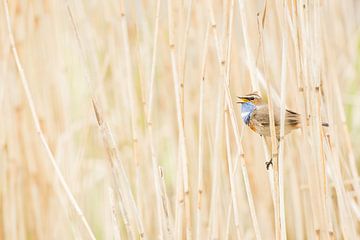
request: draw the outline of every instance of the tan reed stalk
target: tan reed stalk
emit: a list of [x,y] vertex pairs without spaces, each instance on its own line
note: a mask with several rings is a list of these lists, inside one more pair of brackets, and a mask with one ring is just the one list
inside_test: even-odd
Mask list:
[[[110,187],[109,186],[108,193],[109,191],[109,196],[111,207],[111,211],[113,230],[113,238],[116,240],[121,240],[121,236],[120,232],[118,219],[117,214],[118,211],[116,209],[117,207],[114,201],[115,197],[114,196],[114,192],[112,188]],[[132,232],[128,232],[128,235],[132,234],[130,233]],[[126,229],[129,230],[129,228]]]
[[[356,233],[355,229],[353,216],[351,214],[351,208],[348,193],[347,195],[343,183],[341,183],[342,176],[339,170],[340,168],[340,160],[337,151],[338,151],[332,142],[330,137],[328,140],[329,154],[328,153],[329,161],[329,165],[333,173],[334,187],[336,192],[339,211],[339,215],[340,227],[342,234],[346,239],[356,239]],[[330,233],[331,236],[331,233],[333,230]]]
[[246,53],[246,62],[247,66],[249,69],[250,77],[253,91],[258,91],[260,90],[259,86],[258,79],[256,75],[257,68],[256,68],[253,56],[251,49],[249,45],[248,34],[247,25],[248,27],[245,9],[245,1],[243,0],[238,0],[238,5],[241,24],[243,38],[245,51]]
[[324,213],[324,217],[325,223],[324,222],[325,230],[325,234],[330,236],[329,232],[331,232],[331,223],[329,215],[328,204],[329,197],[327,195],[327,186],[326,165],[324,151],[324,136],[322,126],[321,116],[322,94],[322,88],[321,69],[320,60],[323,55],[323,48],[320,47],[320,42],[316,39],[321,39],[322,33],[321,35],[320,26],[321,22],[320,17],[320,5],[319,1],[315,1],[314,4],[313,19],[314,17],[314,39],[313,43],[314,49],[318,50],[313,52],[317,53],[317,61],[315,66],[319,69],[316,69],[317,73],[317,78],[314,82],[315,89],[314,93],[316,101],[315,116],[316,131],[319,149],[318,150],[318,156],[320,165],[319,169],[320,181],[322,193],[322,205]]
[[[168,221],[166,215],[166,202],[164,202],[165,198],[161,195],[161,181],[159,175],[158,163],[154,144],[154,140],[152,124],[152,118],[153,96],[153,90],[155,79],[155,74],[157,59],[158,40],[159,30],[159,24],[161,4],[161,0],[157,0],[156,5],[155,27],[154,36],[152,56],[151,65],[149,89],[148,90],[148,99],[144,103],[144,111],[146,115],[146,121],[148,136],[148,141],[150,148],[151,159],[152,165],[152,172],[156,197],[157,218],[159,225],[159,238],[163,240],[164,234],[163,220]],[[167,233],[169,234],[169,230]]]
[[[209,217],[209,233],[208,238],[212,239],[216,239],[220,238],[219,227],[220,224],[219,219],[220,214],[219,213],[220,198],[219,194],[220,180],[220,155],[221,135],[223,124],[223,117],[224,93],[219,84],[218,96],[216,110],[215,134],[214,139],[214,147],[215,149],[213,153],[212,164],[212,180],[211,199],[210,197],[211,203]],[[216,28],[215,20],[213,18],[212,3],[209,2],[211,17],[211,23],[214,35]],[[222,54],[220,57],[223,65],[226,64]],[[223,74],[225,74],[223,71],[222,73],[222,77],[226,77]],[[227,12],[223,15],[227,16]],[[215,37],[217,40],[217,35]]]
[[[340,115],[340,119],[342,128],[341,127],[342,132],[345,137],[345,142],[346,146],[347,156],[349,159],[350,169],[354,179],[359,179],[359,176],[358,171],[356,166],[356,162],[353,149],[352,148],[349,133],[348,127],[346,123],[346,117],[343,105],[342,106],[341,93],[338,81],[334,81],[335,94],[336,98],[336,105],[338,109],[338,111]],[[357,197],[358,201],[360,201],[360,181],[353,181],[353,186],[355,190]],[[328,104],[331,101],[327,100]],[[330,107],[327,108],[331,109]]]
[[204,88],[206,76],[206,68],[208,49],[208,43],[210,27],[210,24],[207,24],[205,37],[204,42],[204,47],[202,52],[201,71],[200,89],[199,110],[199,131],[198,136],[199,140],[198,145],[198,160],[197,189],[197,193],[196,224],[196,239],[201,239],[202,232],[202,225],[201,227],[203,209],[202,202],[203,190],[204,186],[203,179],[203,135],[204,121],[203,117],[204,113],[204,98],[205,92]]
[[[266,80],[266,89],[268,97],[269,118],[270,122],[271,148],[271,158],[273,163],[273,167],[271,175],[273,176],[273,183],[270,184],[274,186],[273,189],[273,197],[275,225],[275,239],[286,239],[285,218],[285,213],[283,196],[282,191],[283,187],[282,176],[282,163],[279,163],[278,145],[283,142],[284,135],[284,125],[285,103],[285,76],[286,78],[285,69],[286,69],[284,53],[285,53],[285,43],[284,45],[285,38],[284,33],[285,29],[282,29],[283,34],[282,37],[282,57],[281,80],[281,96],[280,100],[281,114],[281,120],[280,120],[282,131],[280,134],[281,137],[280,142],[277,142],[276,137],[274,115],[273,95],[277,95],[271,87],[270,83],[269,76],[265,76]],[[265,4],[263,23],[264,25],[265,19],[265,12],[267,6]],[[266,73],[266,65],[263,54],[263,62]],[[262,51],[264,55],[263,44],[261,44]],[[277,2],[274,4],[278,5],[281,3]],[[262,33],[260,37],[262,43]]]
[[[306,96],[305,100],[308,107],[308,112],[311,116],[311,128],[304,131],[308,132],[307,140],[304,133],[304,142],[309,141],[313,146],[320,147],[321,141],[320,129],[318,125],[319,120],[318,112],[314,106],[318,105],[316,89],[319,87],[319,70],[318,65],[319,53],[319,49],[314,38],[312,33],[319,31],[317,21],[311,13],[315,14],[318,7],[314,5],[304,10],[303,8],[298,6],[299,12],[301,31],[300,44],[303,44],[301,56],[303,59],[302,71],[304,72],[305,92]],[[307,175],[309,187],[309,191],[312,203],[314,224],[314,232],[316,237],[328,239],[328,222],[326,208],[326,203],[324,179],[323,167],[320,164],[322,156],[321,154],[321,150],[317,151],[312,147],[312,157],[310,161],[305,161],[307,169]]]
[[279,11],[279,15],[281,26],[280,28],[282,33],[282,41],[281,80],[281,88],[280,86],[281,91],[280,120],[280,139],[278,143],[279,145],[279,153],[278,164],[279,170],[277,178],[279,179],[279,200],[278,205],[279,203],[280,231],[280,239],[287,239],[286,232],[285,206],[284,191],[284,147],[285,125],[285,117],[286,103],[285,105],[286,97],[286,90],[287,66],[288,62],[287,57],[287,32],[286,19],[288,8],[286,2],[281,3],[277,3],[282,7],[282,11]]
[[273,170],[274,194],[273,192],[274,199],[275,227],[275,232],[276,238],[277,240],[281,239],[281,232],[280,213],[280,209],[279,180],[278,175],[279,177],[278,166],[278,158],[277,143],[275,129],[274,115],[272,114],[274,113],[272,99],[272,93],[270,89],[270,84],[268,78],[266,78],[267,84],[268,105],[269,111],[270,126],[271,142],[271,157],[273,164]]
[[82,211],[65,180],[57,164],[54,156],[49,146],[41,128],[39,120],[32,97],[27,79],[18,54],[12,29],[10,17],[9,13],[8,0],[3,1],[9,38],[12,51],[20,77],[21,81],[26,97],[28,105],[29,106],[36,131],[45,150],[48,156],[50,162],[54,169],[56,175],[71,205],[80,219],[84,225],[88,235],[90,239],[95,239],[93,232],[84,215]]
[[[264,68],[265,78],[268,76],[268,69],[266,65],[265,56],[264,46],[263,35],[266,19],[267,6],[267,1],[265,1],[262,16],[261,26],[260,23],[259,18],[260,14],[258,14],[257,18],[257,22],[259,38],[259,50],[261,53],[262,58],[261,56],[262,63]],[[273,204],[275,206],[275,196],[274,175],[274,171],[268,171],[268,177],[271,189],[271,192]],[[266,141],[265,137],[261,137],[264,151],[265,155],[265,159],[269,158],[270,154],[269,155],[268,144]],[[266,82],[266,89],[270,89],[274,95],[278,96],[277,95],[274,89],[270,86],[269,88],[267,80]],[[253,86],[255,85],[253,82]],[[278,102],[280,103],[280,99]]]
[[179,79],[178,68],[176,60],[176,48],[174,36],[173,16],[173,12],[171,0],[168,0],[168,20],[169,40],[169,44],[170,58],[172,70],[176,104],[177,120],[179,132],[179,141],[180,163],[181,161],[183,187],[185,206],[185,213],[186,235],[186,239],[191,239],[191,227],[190,196],[190,190],[188,174],[187,150],[186,148],[185,135],[183,121],[183,115],[181,111],[181,95],[179,87]]
[[[138,117],[136,113],[135,102],[134,104],[135,99],[134,94],[135,96],[135,92],[132,62],[130,51],[129,39],[126,15],[124,7],[124,1],[120,1],[120,8],[121,24],[123,40],[124,47],[125,51],[126,67],[126,78],[130,113],[131,124],[132,136],[133,158],[136,167],[135,174],[135,178],[138,179],[140,178],[138,154],[138,136],[137,132],[138,132],[136,121]],[[136,184],[136,189],[140,188]],[[138,213],[141,214],[141,212]]]
[[[292,206],[300,206],[302,205],[300,192],[299,185],[300,185],[298,181],[298,173],[295,168],[291,168],[290,172],[289,174],[292,188],[291,190],[291,194]],[[300,207],[292,207],[294,208],[288,210],[293,211],[294,220],[295,232],[296,239],[303,239],[305,238],[304,229],[302,218],[302,212]]]
[[[230,226],[231,222],[232,210],[231,212],[232,208],[232,202],[229,202],[228,207],[226,221],[226,227],[225,236],[228,236],[226,237],[230,236]],[[237,239],[239,239],[238,237]]]
[[[290,8],[294,11],[288,14],[293,16],[292,21],[288,20],[288,23],[291,28],[291,33],[292,41],[294,45],[295,65],[296,79],[298,91],[300,95],[304,95],[304,86],[302,80],[303,76],[302,67],[301,54],[302,48],[300,34],[301,34],[300,30],[299,15],[298,11],[299,11],[297,3],[293,2],[290,4]],[[293,188],[292,194],[292,198],[295,206],[306,206],[306,203],[301,203],[302,200],[307,201],[301,195],[305,196],[305,194],[302,194],[300,188],[301,174],[297,174],[296,179],[294,175],[290,174]],[[299,239],[303,239],[306,235],[306,230],[309,230],[303,222],[306,220],[307,213],[305,211],[305,216],[302,216],[300,209],[296,208],[294,211],[296,218],[295,226],[299,226],[296,229],[296,235]],[[303,116],[302,120],[307,126],[307,121]],[[292,170],[294,173],[298,170],[294,169]],[[305,116],[307,111],[305,108]],[[299,167],[298,163],[296,167]],[[307,160],[304,158],[305,162]]]
[[[276,239],[281,239],[282,227],[281,229],[280,208],[279,182],[278,161],[277,142],[276,138],[274,117],[273,102],[274,98],[273,95],[277,96],[276,92],[270,85],[270,81],[267,75],[267,69],[265,59],[264,45],[263,38],[263,30],[266,18],[266,14],[267,4],[265,3],[261,29],[259,27],[259,35],[260,47],[262,54],[262,61],[264,66],[265,72],[265,78],[267,95],[269,112],[270,129],[271,141],[271,158],[273,162],[273,168],[268,174],[270,181],[271,188],[274,207],[275,229],[275,235]],[[267,153],[267,146],[264,145],[265,153]],[[252,82],[253,88],[258,84]],[[267,144],[264,138],[263,139],[263,144]]]
[[[218,228],[217,229],[218,219],[218,197],[219,165],[219,149],[220,141],[219,137],[221,129],[221,116],[223,100],[224,99],[223,94],[220,88],[219,88],[217,101],[216,112],[215,130],[214,143],[214,147],[215,149],[211,156],[213,156],[211,160],[213,165],[212,178],[212,182],[211,197],[210,199],[211,203],[209,217],[209,227],[208,238],[214,239],[219,237]],[[216,30],[216,24],[213,11],[212,4],[210,1],[207,1],[210,11],[210,22],[212,30],[214,35],[218,60],[221,64],[219,65],[226,64],[221,53],[219,53],[220,49],[218,41],[218,36]],[[221,76],[224,77],[225,71],[224,69]]]
[[[136,122],[137,118],[136,113],[137,112],[135,102],[134,104],[135,99],[134,96],[135,92],[133,72],[132,61],[130,54],[129,37],[127,26],[128,26],[124,6],[124,2],[120,0],[120,9],[121,25],[123,44],[123,49],[125,49],[125,54],[126,76],[126,83],[130,113],[131,127],[132,137],[133,159],[135,163],[135,176],[136,182],[135,186],[136,192],[135,204],[137,207],[139,209],[139,196],[138,192],[140,188],[139,183],[140,176],[138,154],[138,147],[137,126]],[[132,236],[132,232],[129,229],[129,223],[127,227],[128,231],[128,236]],[[138,211],[140,219],[142,219],[141,210]]]
[[[191,20],[192,4],[192,0],[189,0],[188,5],[189,5],[186,14],[186,23],[185,27],[183,40],[181,46],[181,71],[179,72],[180,78],[181,101],[182,113],[183,117],[184,115],[184,87],[186,75],[186,65],[188,44],[187,44],[190,27]],[[184,118],[183,120],[183,125],[184,123]]]
[[281,87],[281,95],[280,118],[280,131],[279,152],[279,163],[278,161],[279,169],[279,199],[280,209],[281,239],[286,239],[285,211],[284,200],[284,175],[283,177],[284,171],[284,144],[285,122],[285,101],[286,77],[286,41],[284,36],[283,40],[282,61]]
[[[95,114],[101,133],[103,137],[104,144],[109,158],[112,176],[113,178],[112,180],[114,185],[117,189],[116,199],[120,204],[119,208],[121,214],[123,218],[123,221],[128,233],[129,233],[128,238],[134,239],[134,236],[132,226],[131,227],[128,211],[126,207],[126,203],[122,191],[124,187],[121,182],[118,175],[118,170],[122,171],[118,163],[114,161],[119,159],[118,152],[117,154],[115,142],[111,133],[108,125],[104,123],[102,115],[99,111],[98,107],[98,103],[92,100]],[[139,234],[142,236],[145,234]]]
[[165,182],[164,175],[163,171],[161,167],[159,167],[159,174],[161,181],[161,196],[163,207],[165,221],[166,229],[166,239],[172,239],[174,238],[173,233],[173,227],[171,223],[171,213],[170,211],[168,198],[166,192]]
[[[308,71],[306,58],[306,51],[308,50],[305,45],[305,35],[306,31],[305,20],[305,11],[301,5],[297,2],[296,9],[298,20],[298,46],[300,63],[300,67],[299,72],[301,73],[300,78],[299,86],[299,90],[302,95],[304,100],[306,120],[306,126],[309,122],[310,111],[309,108],[309,101],[305,101],[310,98],[308,98],[308,94],[307,90],[309,87]],[[318,210],[314,203],[313,190],[313,185],[309,189],[309,193],[310,199],[309,206],[312,210],[309,212],[305,212],[308,219],[305,218],[306,227],[307,231],[307,237],[315,237],[315,230],[318,226],[317,212]],[[302,141],[307,144],[310,140],[306,137],[309,137],[308,129],[304,125],[302,128],[303,133],[303,137]],[[311,169],[309,161],[304,161],[305,166],[307,175],[306,176],[307,180],[311,179],[309,177]],[[306,196],[304,193],[305,197],[304,202],[306,201]],[[310,183],[308,180],[308,184]]]
[[222,76],[224,79],[224,83],[225,97],[226,103],[229,109],[230,117],[233,128],[236,143],[238,151],[237,153],[235,167],[237,164],[237,159],[241,158],[240,159],[240,163],[243,175],[243,177],[249,206],[254,230],[256,239],[261,239],[260,231],[256,214],[254,202],[250,186],[250,184],[242,147],[240,140],[239,132],[234,110],[231,99],[230,91],[228,86],[230,78],[230,73],[229,75],[230,68],[229,63],[230,59],[231,45],[231,34],[233,13],[234,3],[231,4],[231,13],[229,17],[229,29],[228,48],[227,61],[228,67],[229,68],[225,69],[225,60],[222,60],[222,55],[220,45],[218,40],[218,36],[216,28],[216,23],[214,17],[212,4],[209,2],[210,12],[210,18],[212,26],[214,33],[215,43],[218,61],[221,71]]
[[[84,70],[84,77],[91,90],[92,97],[91,98],[97,122],[103,139],[104,145],[108,155],[108,158],[113,177],[113,181],[115,185],[118,189],[118,196],[120,204],[126,201],[131,211],[132,215],[136,222],[136,226],[141,239],[145,238],[145,234],[143,228],[143,224],[140,216],[132,193],[130,187],[129,181],[127,175],[123,166],[120,160],[118,151],[110,127],[105,120],[103,115],[101,109],[94,92],[93,91],[94,88],[88,71],[86,67],[86,56],[82,46],[80,35],[73,15],[70,6],[66,0],[66,8],[73,27],[77,42]],[[128,215],[127,210],[125,204],[121,207],[120,207],[123,211],[123,217],[128,220]]]
[[228,166],[229,176],[230,182],[231,194],[232,202],[232,206],[234,218],[234,222],[236,230],[236,233],[237,239],[242,239],[242,234],[241,234],[239,217],[238,213],[239,211],[236,196],[237,195],[236,191],[237,187],[234,176],[236,173],[234,170],[232,159],[230,146],[229,131],[228,123],[229,113],[227,108],[225,111],[224,124],[225,122],[225,133],[226,147]]
[[[176,195],[175,197],[176,201],[175,212],[176,210],[175,217],[175,239],[183,239],[183,224],[184,204],[184,191],[182,177],[182,171],[181,164],[180,162],[176,164],[177,169],[176,174]],[[177,159],[181,158],[180,157],[180,154],[178,150]]]
[[212,154],[212,177],[211,181],[212,185],[211,191],[211,195],[210,199],[211,203],[209,215],[209,226],[207,238],[210,239],[219,239],[219,231],[218,227],[220,223],[218,217],[219,217],[218,213],[219,209],[218,210],[219,202],[219,168],[220,162],[219,164],[220,152],[219,147],[221,142],[220,135],[222,124],[222,112],[223,98],[222,89],[219,88],[219,92],[217,102],[216,110],[215,133],[213,146],[215,151]]
[[[142,51],[140,44],[140,33],[139,28],[137,23],[136,26],[136,53],[137,71],[139,75],[139,80],[141,84],[141,106],[143,110],[143,115],[146,120],[146,101],[145,92],[146,90],[144,86],[145,86],[143,73],[143,65],[142,58],[141,58],[143,54]],[[142,199],[141,200],[141,196],[143,193],[141,183],[141,172],[139,158],[135,164],[135,188],[136,190],[135,197],[140,214],[143,210],[144,205]],[[138,23],[138,17],[137,19],[136,17],[137,21]]]
[[[341,224],[340,227],[344,238],[351,239],[356,238],[355,222],[351,212],[351,208],[350,203],[351,203],[349,194],[346,193],[345,186],[344,182],[341,181],[343,178],[341,171],[341,167],[340,151],[336,145],[333,136],[336,136],[332,127],[328,134],[327,141],[328,145],[327,145],[329,153],[327,156],[329,158],[328,163],[332,171],[335,191],[336,191],[338,205],[339,211],[339,220]],[[333,86],[336,94],[340,94],[338,84],[336,80]],[[330,117],[330,123],[335,123],[331,116],[334,116],[333,111],[331,107],[329,107]],[[356,191],[356,188],[353,189]]]
[[[176,185],[175,208],[175,223],[174,230],[175,234],[175,239],[182,239],[183,228],[183,224],[184,200],[184,186],[183,175],[182,171],[183,171],[181,156],[180,142],[180,138],[178,135],[177,139],[179,140],[177,155],[177,160],[181,160],[176,162]],[[182,113],[183,109],[181,95],[183,94],[180,89],[180,104],[176,103],[176,108],[178,127],[179,129],[179,115],[178,113],[179,109],[179,105]],[[172,27],[169,25],[173,24],[170,21],[171,11],[171,6],[172,5],[168,4],[168,26],[169,32]],[[170,33],[169,36],[168,42],[172,41],[172,38],[170,41]],[[172,68],[172,72],[174,76],[174,71]],[[182,119],[181,121],[183,125],[183,118],[181,117]],[[176,88],[175,84],[174,83],[174,88]],[[176,95],[176,91],[175,89],[175,93]],[[178,98],[175,99],[178,100]],[[171,44],[170,47],[171,48]],[[171,53],[171,49],[170,50]]]
[[[225,81],[227,82],[225,87],[227,96],[228,96],[226,105],[224,106],[225,112],[224,121],[225,125],[226,147],[227,151],[228,167],[230,181],[230,185],[233,211],[235,228],[236,228],[236,235],[238,239],[241,239],[240,225],[239,224],[238,208],[236,196],[237,195],[236,190],[238,187],[235,180],[236,178],[236,172],[233,166],[232,162],[230,144],[229,140],[228,121],[228,117],[230,117],[228,105],[230,105],[231,102],[229,89],[230,77],[230,67],[232,40],[233,21],[234,15],[234,0],[230,0],[230,12],[228,20],[229,21],[228,26],[227,38],[228,42],[227,56],[226,75]],[[259,232],[256,228],[257,226],[253,229],[255,229],[255,233],[257,238],[261,238]],[[233,122],[235,122],[234,112],[232,109],[233,117]],[[238,132],[237,128],[233,128],[237,131]]]

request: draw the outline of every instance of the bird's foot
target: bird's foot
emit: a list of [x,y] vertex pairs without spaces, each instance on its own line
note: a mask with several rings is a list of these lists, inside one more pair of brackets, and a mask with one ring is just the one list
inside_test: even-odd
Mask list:
[[266,169],[269,170],[270,166],[272,166],[273,165],[272,158],[268,161],[266,163],[265,161]]

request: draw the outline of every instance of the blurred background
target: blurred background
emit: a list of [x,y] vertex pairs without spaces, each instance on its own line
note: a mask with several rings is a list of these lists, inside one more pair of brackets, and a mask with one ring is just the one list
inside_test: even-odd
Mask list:
[[[1,0],[0,13],[0,239],[276,239],[358,239],[360,235],[360,191],[358,171],[360,164],[360,2],[356,0],[334,1],[316,1],[153,0],[63,1],[43,0],[13,1]],[[280,174],[279,193],[274,186],[273,170],[266,171],[265,162],[269,160],[271,151],[262,138],[243,125],[236,96],[250,93],[255,90],[260,91],[265,100],[269,95],[275,104],[285,103],[287,108],[302,114],[309,125],[290,134],[284,139],[284,153],[279,155],[284,167]],[[20,62],[25,74],[22,80],[11,48],[8,22],[12,29]],[[329,122],[330,127],[325,129],[318,126],[319,121]],[[33,100],[36,115],[31,114],[29,106]],[[280,209],[276,210],[276,196],[280,196]],[[32,95],[26,98],[26,82]],[[41,131],[35,128],[38,120]],[[6,8],[11,21],[7,20]]]

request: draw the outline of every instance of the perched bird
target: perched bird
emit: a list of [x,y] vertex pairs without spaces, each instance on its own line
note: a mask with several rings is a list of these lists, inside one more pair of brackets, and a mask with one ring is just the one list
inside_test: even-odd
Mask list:
[[[239,96],[239,101],[236,103],[241,103],[241,116],[245,124],[251,128],[255,132],[263,136],[267,137],[271,136],[270,131],[270,122],[268,104],[262,104],[262,99],[258,92],[254,92],[244,96]],[[284,125],[285,129],[285,135],[293,130],[301,127],[301,115],[295,112],[285,109],[285,121]],[[280,107],[274,106],[273,110],[274,112],[274,121],[276,137],[279,142],[280,134]],[[268,162],[266,162],[266,168],[269,169],[269,166],[272,165],[272,159]],[[323,126],[327,126],[329,125],[323,122]]]

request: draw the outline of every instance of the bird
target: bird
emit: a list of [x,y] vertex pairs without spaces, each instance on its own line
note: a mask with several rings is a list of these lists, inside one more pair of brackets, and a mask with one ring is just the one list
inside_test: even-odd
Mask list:
[[[252,130],[260,135],[260,136],[269,137],[271,136],[270,131],[270,126],[269,109],[268,104],[262,103],[262,96],[256,91],[249,94],[242,96],[238,96],[239,101],[236,102],[241,104],[241,116],[244,123]],[[301,114],[295,112],[287,109],[285,109],[284,135],[286,135],[292,131],[301,127],[302,125]],[[280,137],[280,107],[274,106],[273,110],[274,114],[274,121],[276,137],[279,143]],[[266,168],[268,171],[271,164],[272,166],[272,158],[270,161],[266,162]],[[328,126],[328,123],[323,123],[322,126]]]

